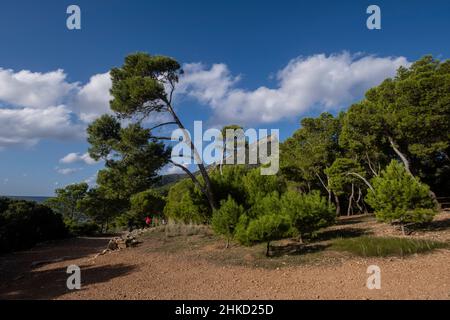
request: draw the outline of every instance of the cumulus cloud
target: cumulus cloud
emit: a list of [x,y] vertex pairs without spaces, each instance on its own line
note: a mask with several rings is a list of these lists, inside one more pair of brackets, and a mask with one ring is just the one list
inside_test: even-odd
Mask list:
[[73,102],[73,111],[78,114],[80,119],[84,122],[89,123],[93,121],[100,116],[107,113],[111,113],[109,106],[109,102],[112,98],[109,91],[112,85],[112,83],[109,72],[102,74],[98,74],[91,77],[88,83],[84,86],[79,88],[79,90]]
[[13,70],[0,68],[0,100],[16,106],[35,108],[45,108],[49,106],[61,104],[66,96],[73,90],[78,87],[78,83],[68,83],[66,80],[66,75],[63,70],[58,70],[46,73],[33,72],[26,70],[15,72]]
[[79,153],[69,153],[61,159],[60,158],[60,163],[67,164],[77,163],[81,162],[89,165],[93,165],[97,163],[97,161],[96,161],[90,157],[88,153],[81,154]]
[[[211,108],[215,122],[224,124],[233,122],[242,124],[267,123],[300,116],[314,110],[323,111],[340,109],[361,98],[367,89],[380,83],[383,79],[393,76],[399,66],[409,64],[405,57],[384,57],[353,55],[348,53],[331,55],[320,54],[292,59],[276,76],[276,85],[272,87],[261,86],[253,90],[238,87],[240,76],[233,76],[226,64],[214,64],[210,68],[200,63],[193,63],[184,65],[185,74],[180,80],[177,91],[177,96],[187,96],[195,99]],[[86,125],[102,114],[110,112],[109,108],[111,81],[109,73],[94,74],[87,83],[69,82],[66,73],[62,70],[51,71],[46,73],[34,72],[27,70],[17,71],[0,68],[0,149],[16,145],[32,146],[44,139],[78,139],[85,136]],[[79,159],[85,162],[90,160]]]
[[352,55],[345,53],[331,55],[319,54],[307,57],[301,57],[291,60],[286,67],[279,71],[276,76],[277,86],[273,88],[262,86],[253,90],[248,90],[236,87],[239,77],[233,77],[225,64],[216,64],[209,68],[201,64],[189,64],[184,66],[185,74],[180,83],[181,93],[194,98],[213,109],[215,119],[224,123],[236,122],[241,123],[268,123],[295,116],[299,116],[315,109],[323,111],[341,108],[362,97],[366,90],[378,84],[387,77],[392,77],[400,66],[406,66],[410,64],[405,57],[384,57]]
[[10,109],[0,108],[0,148],[16,145],[24,145],[31,146],[35,144],[41,139],[50,138],[63,140],[75,137],[82,137],[83,132],[79,125],[71,123],[71,111],[65,106],[60,106],[50,107],[39,109],[28,108],[16,109],[14,108]]
[[109,73],[93,75],[85,86],[77,82],[67,82],[67,76],[63,70],[59,70],[43,73],[24,70],[16,72],[14,70],[0,68],[0,149],[11,146],[18,145],[32,146],[44,139],[78,139],[84,137],[86,125],[102,114],[109,112],[109,106],[111,81]]

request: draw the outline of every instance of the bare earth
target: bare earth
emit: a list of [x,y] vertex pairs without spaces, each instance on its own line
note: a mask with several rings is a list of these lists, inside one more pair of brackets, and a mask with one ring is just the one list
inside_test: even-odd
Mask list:
[[[446,249],[436,250],[430,253],[401,258],[361,258],[342,253],[325,250],[318,253],[308,253],[305,257],[270,258],[271,265],[258,265],[264,258],[258,258],[255,249],[250,249],[243,259],[245,263],[233,261],[233,253],[241,254],[243,249],[236,245],[228,250],[223,250],[223,242],[214,238],[199,236],[182,236],[166,239],[151,234],[142,238],[142,244],[135,248],[130,248],[95,257],[107,244],[109,238],[78,238],[42,245],[28,251],[0,256],[0,299],[445,299],[450,300],[450,251]],[[329,232],[349,232],[362,231],[377,235],[401,235],[393,227],[375,223],[373,217],[361,216],[341,220],[338,226],[331,228]],[[438,216],[432,228],[426,232],[415,232],[410,237],[426,238],[443,241],[450,241],[450,213],[443,213]],[[82,290],[69,291],[66,287],[66,267],[72,263],[81,267]],[[366,286],[368,265],[378,265],[381,269],[382,289],[369,291]]]

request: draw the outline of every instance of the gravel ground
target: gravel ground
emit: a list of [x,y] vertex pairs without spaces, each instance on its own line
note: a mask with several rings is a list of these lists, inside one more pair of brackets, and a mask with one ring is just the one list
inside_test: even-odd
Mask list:
[[[410,256],[406,258],[364,258],[335,255],[334,263],[306,264],[276,268],[259,268],[227,264],[222,265],[204,257],[205,249],[185,248],[172,253],[159,250],[160,242],[145,238],[140,246],[113,252],[94,258],[106,245],[108,238],[78,238],[39,246],[32,250],[10,255],[0,256],[0,299],[7,299],[445,299],[450,300],[450,250],[440,249],[427,254]],[[381,225],[366,217],[357,217],[350,219],[343,219],[337,229],[347,227],[363,229],[377,235],[400,235],[398,231],[389,226]],[[426,232],[415,232],[409,236],[446,241],[450,240],[450,214],[440,214],[435,225]],[[82,289],[73,291],[66,290],[67,266],[75,263],[81,267]],[[366,271],[369,265],[378,265],[381,269],[381,290],[370,290],[365,286],[368,275]],[[206,248],[213,251],[224,250],[217,244]]]

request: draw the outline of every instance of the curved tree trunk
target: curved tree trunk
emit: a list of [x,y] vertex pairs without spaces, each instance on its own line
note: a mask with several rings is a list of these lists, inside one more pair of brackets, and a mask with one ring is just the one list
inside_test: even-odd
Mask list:
[[350,216],[352,212],[352,207],[354,195],[354,185],[352,182],[351,195],[349,196],[349,200],[347,212],[347,216]]
[[340,203],[339,198],[335,193],[334,195],[336,206],[336,215],[339,216],[340,214],[341,209],[340,208]]
[[[410,163],[406,155],[403,154],[398,148],[392,137],[388,136],[388,139],[392,148],[394,151],[399,157],[403,163],[405,167],[405,170],[414,178],[412,179],[416,179],[414,175],[412,174],[410,166]],[[433,200],[436,206],[436,207],[440,209],[440,205],[434,192],[430,189],[429,191],[429,195]]]
[[[210,179],[206,169],[203,163],[193,142],[187,134],[185,134],[186,141],[189,141],[190,146],[194,154],[194,158],[195,158],[198,164],[197,165],[202,176],[204,180],[205,188],[203,188],[203,192],[207,198],[207,199],[212,210],[218,209],[216,204],[212,190]],[[170,112],[178,126],[184,133],[185,128],[169,103],[168,106]],[[191,180],[193,175],[190,174]]]

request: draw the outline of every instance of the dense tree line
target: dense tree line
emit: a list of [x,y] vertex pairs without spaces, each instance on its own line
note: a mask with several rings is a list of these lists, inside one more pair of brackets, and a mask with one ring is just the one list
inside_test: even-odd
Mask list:
[[[88,127],[89,154],[94,158],[105,160],[105,168],[99,172],[96,188],[89,190],[83,185],[68,187],[74,190],[57,191],[58,199],[52,206],[66,217],[73,218],[78,211],[107,230],[110,223],[132,227],[142,226],[144,216],[150,212],[183,222],[208,223],[228,240],[235,239],[244,244],[248,244],[291,236],[304,240],[312,237],[319,229],[332,223],[336,216],[370,212],[375,212],[379,220],[403,225],[431,221],[438,208],[435,195],[447,195],[450,188],[450,61],[441,62],[427,55],[407,68],[401,67],[394,78],[385,81],[367,92],[364,99],[335,116],[326,112],[317,117],[301,119],[300,128],[280,146],[280,173],[275,176],[262,176],[254,166],[221,163],[217,168],[206,169],[200,162],[198,172],[191,172],[183,167],[188,178],[173,185],[167,193],[156,191],[159,170],[170,161],[170,148],[161,142],[168,137],[154,136],[154,130],[164,125],[174,125],[184,128],[172,105],[172,96],[181,71],[179,63],[169,58],[138,53],[127,57],[123,66],[111,71],[113,82],[111,108],[116,114],[102,116]],[[160,112],[167,112],[173,120],[146,129],[145,119],[153,119]],[[230,154],[249,145],[238,146],[230,141],[223,141],[224,154]],[[224,128],[240,129],[233,125]]]

